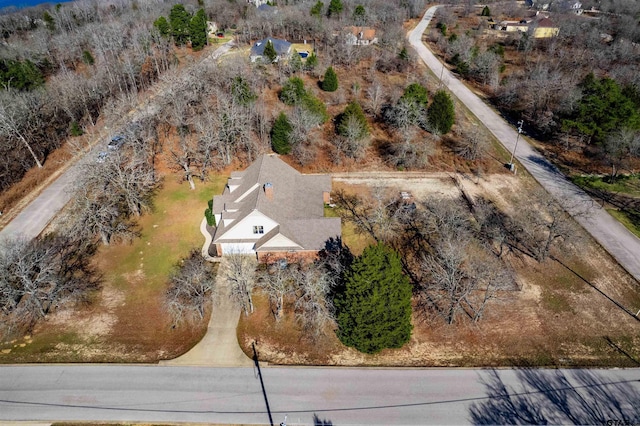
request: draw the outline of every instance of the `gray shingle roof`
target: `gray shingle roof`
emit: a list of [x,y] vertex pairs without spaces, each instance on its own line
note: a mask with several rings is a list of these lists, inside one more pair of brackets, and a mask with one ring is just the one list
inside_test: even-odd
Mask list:
[[269,37],[262,40],[256,42],[251,49],[251,56],[262,56],[264,52],[264,48],[266,47],[268,41],[272,42],[275,50],[279,56],[286,55],[291,47],[291,43],[290,43],[285,40]]
[[[278,223],[278,232],[271,231],[266,235],[257,235],[255,240],[257,249],[279,233],[297,244],[305,250],[318,250],[324,247],[324,241],[341,234],[340,218],[324,218],[324,210],[323,193],[331,191],[331,177],[327,175],[303,175],[273,154],[265,154],[260,157],[242,173],[233,173],[222,195],[214,196],[213,213],[222,214],[222,220],[218,227],[214,236],[214,242],[220,241],[226,232],[248,215],[256,210]],[[223,222],[225,218],[235,218],[234,222],[225,227]],[[273,192],[270,197],[265,190],[265,184],[270,184]]]

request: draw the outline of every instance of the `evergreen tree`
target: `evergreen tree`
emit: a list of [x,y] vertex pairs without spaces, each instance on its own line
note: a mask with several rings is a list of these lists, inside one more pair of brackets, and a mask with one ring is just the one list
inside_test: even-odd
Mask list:
[[240,104],[245,106],[251,103],[257,99],[257,95],[253,91],[245,79],[241,76],[238,76],[233,79],[231,87],[231,93],[234,101]]
[[310,15],[313,16],[320,18],[322,17],[322,11],[324,7],[324,3],[322,1],[318,1],[310,10]]
[[309,112],[315,116],[320,123],[326,122],[329,118],[324,102],[309,93],[305,93],[302,100],[302,107]]
[[278,55],[275,49],[271,40],[268,40],[263,52],[262,56],[267,58],[271,64],[272,63],[275,62],[278,56]]
[[294,105],[299,103],[303,100],[306,95],[306,91],[304,87],[304,82],[298,77],[292,77],[284,84],[282,89],[279,95],[281,101],[288,105]]
[[399,255],[386,245],[381,243],[366,248],[361,256],[355,259],[343,276],[343,289],[334,297],[338,327],[338,336],[343,343],[365,353],[376,353],[385,348],[399,348],[409,341],[412,329],[411,318],[411,301],[412,289],[409,280],[403,273]]
[[363,5],[357,5],[355,9],[354,10],[352,18],[357,25],[361,25],[365,23],[366,21],[366,13],[365,9]]
[[200,9],[193,17],[190,22],[190,36],[192,49],[195,51],[201,50],[207,43],[207,24],[206,17],[204,9]]
[[288,154],[291,150],[290,139],[290,135],[292,131],[292,126],[284,112],[281,112],[275,121],[270,133],[272,147],[273,151],[279,154]]
[[564,128],[572,128],[589,137],[591,141],[599,144],[605,141],[608,134],[616,129],[623,128],[640,129],[640,113],[632,99],[626,96],[616,81],[609,78],[596,79],[591,72],[581,83],[582,96],[573,114],[563,122]]
[[[345,108],[345,111],[338,117],[337,124],[337,132],[342,136],[353,138],[357,140],[362,139],[369,135],[368,123],[367,122],[366,117],[360,105],[357,102],[353,101]],[[354,130],[354,123],[356,123],[356,127]]]
[[298,51],[294,49],[294,51],[289,62],[289,65],[293,73],[299,72],[303,67],[302,59]]
[[481,14],[481,16],[485,16],[487,17],[491,16],[491,14],[490,10],[488,6],[485,6],[482,11]]
[[399,53],[398,57],[403,61],[409,61],[409,55],[407,50],[406,47],[403,47]]
[[331,0],[327,11],[327,17],[339,16],[343,9],[343,5],[341,1],[342,0]]
[[41,72],[31,60],[25,60],[24,62],[13,60],[4,60],[0,60],[0,84],[4,87],[9,87],[20,90],[30,90],[40,86],[44,83],[44,78]]
[[191,17],[182,4],[177,4],[172,7],[169,16],[169,21],[172,35],[177,46],[183,46],[189,39],[189,33]]
[[428,93],[426,88],[418,83],[413,83],[406,87],[404,92],[401,98],[407,101],[413,102],[418,105],[426,107],[428,103]]
[[166,37],[170,35],[171,31],[171,27],[169,23],[164,16],[160,16],[159,18],[154,21],[153,26],[157,29],[161,36]]
[[51,31],[54,31],[56,26],[55,24],[55,20],[54,19],[48,11],[43,12],[43,20],[45,23],[46,28]]
[[435,95],[432,103],[427,110],[427,118],[434,131],[440,134],[445,134],[449,132],[455,120],[455,112],[453,102],[447,92],[443,90],[439,90]]
[[315,68],[318,64],[318,60],[317,55],[313,51],[307,58],[305,63],[304,66],[305,70],[310,71],[314,70]]
[[338,79],[336,74],[332,67],[328,67],[325,73],[321,86],[323,90],[329,92],[333,92],[337,90],[338,86]]
[[84,63],[88,65],[94,65],[95,61],[95,60],[90,51],[86,50],[84,50],[82,54],[82,58]]

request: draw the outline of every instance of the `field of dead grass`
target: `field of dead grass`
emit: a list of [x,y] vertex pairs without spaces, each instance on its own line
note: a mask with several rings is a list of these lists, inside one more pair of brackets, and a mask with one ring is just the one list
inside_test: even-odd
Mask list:
[[0,342],[0,350],[12,349],[7,353],[0,352],[0,363],[16,362],[150,362],[175,357],[185,352],[200,340],[206,330],[207,320],[196,326],[172,327],[162,305],[168,276],[173,266],[193,248],[200,248],[204,240],[198,229],[208,200],[214,194],[220,193],[226,181],[226,174],[214,175],[208,183],[198,183],[195,191],[190,191],[187,182],[181,182],[177,175],[166,173],[162,187],[155,198],[153,212],[141,217],[139,222],[141,237],[129,244],[101,247],[94,261],[104,279],[102,288],[89,306],[79,306],[58,311],[36,326],[28,341]]
[[[260,298],[255,315],[242,316],[239,327],[239,341],[248,354],[251,342],[257,342],[261,359],[275,364],[468,367],[472,366],[633,367],[640,366],[640,321],[628,312],[640,310],[640,287],[607,253],[584,234],[580,246],[554,253],[554,257],[541,264],[515,251],[507,255],[507,260],[516,273],[519,290],[502,292],[498,300],[490,304],[484,318],[478,323],[461,323],[450,326],[415,307],[413,317],[414,329],[411,341],[400,349],[383,351],[376,355],[366,355],[341,345],[332,329],[321,337],[309,337],[296,327],[291,308],[279,324],[275,322],[266,300]],[[482,195],[505,207],[515,197],[526,197],[528,182],[509,175],[492,175],[476,180],[463,180],[466,190],[475,196]],[[363,244],[362,235],[345,232],[342,237],[347,245],[359,248]],[[364,180],[359,180],[357,185],[339,184],[344,188],[357,193],[365,193]],[[452,188],[452,183],[443,182],[442,191],[432,186],[435,194]],[[371,178],[369,185],[377,183]]]

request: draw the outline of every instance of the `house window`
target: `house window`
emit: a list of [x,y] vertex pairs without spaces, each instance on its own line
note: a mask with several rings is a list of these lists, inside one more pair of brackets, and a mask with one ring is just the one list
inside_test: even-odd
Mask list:
[[264,234],[264,231],[263,226],[253,226],[253,233],[256,234]]

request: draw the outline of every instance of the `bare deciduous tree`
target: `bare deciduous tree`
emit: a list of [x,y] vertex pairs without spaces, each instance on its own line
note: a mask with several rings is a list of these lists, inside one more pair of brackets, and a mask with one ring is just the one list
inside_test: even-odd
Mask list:
[[14,328],[29,327],[55,309],[68,303],[83,299],[89,292],[98,288],[100,280],[91,265],[91,257],[95,251],[95,246],[80,240],[52,234],[29,241],[23,239],[11,240],[4,240],[0,252],[0,316],[7,332]]
[[322,263],[315,263],[313,264],[302,264],[293,270],[296,287],[296,316],[302,325],[303,330],[311,333],[315,336],[321,335],[327,328],[335,323],[334,311],[331,296],[333,281],[328,272]]
[[269,265],[259,275],[259,285],[263,292],[268,296],[272,306],[272,311],[277,322],[281,319],[284,312],[284,307],[285,297],[293,293],[294,277],[291,270],[296,265],[287,265],[277,261]]
[[176,267],[176,271],[172,273],[169,279],[170,284],[165,296],[165,305],[175,324],[185,321],[190,322],[195,322],[203,319],[206,310],[212,301],[212,294],[216,291],[215,284],[215,274],[211,265],[202,256],[198,250],[194,249],[189,256],[181,260]]
[[223,268],[223,273],[226,281],[230,287],[232,299],[243,309],[245,316],[253,313],[254,308],[252,295],[255,284],[255,278],[257,262],[254,256],[240,253],[232,253],[224,257]]

